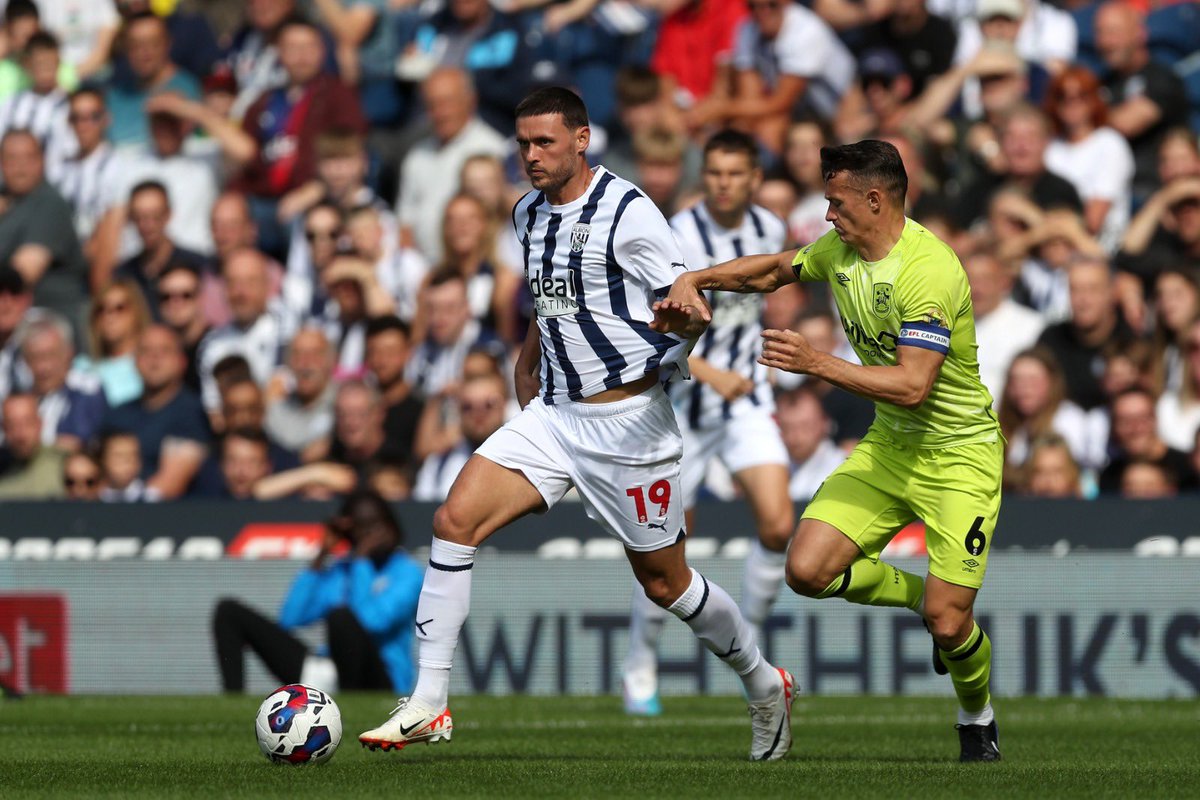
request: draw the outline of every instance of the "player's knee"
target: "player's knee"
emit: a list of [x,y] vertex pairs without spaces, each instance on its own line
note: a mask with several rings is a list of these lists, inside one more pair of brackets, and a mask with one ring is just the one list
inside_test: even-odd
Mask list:
[[673,604],[681,592],[675,592],[666,575],[648,577],[641,580],[641,585],[647,597],[658,606],[666,608]]
[[788,587],[798,594],[809,597],[817,597],[832,582],[833,578],[823,566],[815,562],[796,559],[789,559],[786,566],[785,577]]
[[933,638],[942,649],[953,649],[962,644],[970,634],[973,626],[973,618],[970,612],[955,608],[944,608],[931,611],[927,609],[926,620]]
[[435,513],[433,521],[434,537],[452,543],[473,546],[478,546],[478,526],[459,511],[456,505],[448,501],[439,506]]

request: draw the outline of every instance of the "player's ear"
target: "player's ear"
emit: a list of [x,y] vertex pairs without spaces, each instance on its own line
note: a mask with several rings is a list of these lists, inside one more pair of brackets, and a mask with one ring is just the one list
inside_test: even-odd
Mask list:
[[580,127],[576,133],[576,139],[577,149],[580,154],[585,153],[590,143],[590,127],[585,125]]
[[881,193],[879,189],[872,188],[867,191],[866,195],[866,199],[868,206],[873,213],[877,213],[882,209]]

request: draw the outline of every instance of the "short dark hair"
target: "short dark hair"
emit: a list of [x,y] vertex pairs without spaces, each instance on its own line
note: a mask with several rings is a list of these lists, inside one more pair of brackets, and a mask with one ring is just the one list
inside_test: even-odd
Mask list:
[[69,95],[68,104],[72,103],[78,98],[88,96],[96,98],[107,109],[107,102],[103,91],[94,85],[85,85],[76,89]]
[[196,278],[197,282],[201,282],[201,274],[199,269],[193,265],[178,261],[169,261],[165,267],[161,270],[155,281],[156,285],[161,283],[167,276],[176,272],[185,272]]
[[841,172],[850,173],[858,183],[881,188],[896,202],[903,204],[907,193],[908,179],[902,160],[896,147],[890,143],[869,139],[855,143],[821,148],[820,154],[822,175],[826,181]]
[[238,428],[227,431],[222,437],[220,449],[223,457],[226,443],[234,438],[238,438],[250,441],[260,446],[265,450],[269,452],[270,444],[270,440],[263,430],[256,428],[243,426]]
[[385,315],[370,318],[366,323],[365,336],[368,340],[375,336],[394,331],[400,333],[407,340],[411,339],[411,330],[409,325],[397,316],[393,315]]
[[1127,397],[1136,396],[1145,398],[1150,404],[1153,409],[1156,405],[1157,399],[1155,393],[1144,387],[1140,386],[1131,386],[1121,390],[1114,396],[1110,399],[1110,407],[1114,408],[1118,402]]
[[751,136],[743,132],[731,129],[723,129],[712,135],[705,144],[703,153],[705,160],[711,152],[720,151],[720,152],[745,154],[750,160],[752,168],[759,168],[759,150],[756,142]]
[[60,43],[57,37],[53,33],[44,30],[40,30],[31,35],[26,45],[26,52],[31,53],[36,50],[51,50],[58,51],[60,47]]
[[36,20],[40,20],[40,13],[36,3],[31,0],[9,0],[4,10],[4,22],[8,23],[25,18],[32,18]]
[[661,94],[661,77],[648,67],[640,66],[628,66],[620,69],[617,73],[614,89],[618,107],[627,108],[645,105],[656,102]]
[[286,29],[294,27],[299,27],[307,29],[314,33],[324,44],[324,36],[321,28],[311,20],[299,14],[293,14],[282,21],[277,30],[280,37]]
[[444,267],[436,270],[432,273],[429,279],[429,288],[435,288],[453,282],[459,282],[466,286],[466,280],[463,274],[453,267]]
[[551,86],[536,89],[524,98],[517,106],[515,112],[516,118],[557,114],[561,115],[566,127],[573,130],[589,125],[588,114],[585,104],[579,95],[569,89],[559,86]]
[[212,370],[212,375],[221,390],[228,386],[245,381],[255,383],[250,365],[246,358],[238,353],[223,357],[217,361]]
[[171,203],[170,193],[162,182],[151,179],[139,182],[130,190],[129,197],[130,203],[139,194],[149,191],[158,191],[164,198],[169,207]]

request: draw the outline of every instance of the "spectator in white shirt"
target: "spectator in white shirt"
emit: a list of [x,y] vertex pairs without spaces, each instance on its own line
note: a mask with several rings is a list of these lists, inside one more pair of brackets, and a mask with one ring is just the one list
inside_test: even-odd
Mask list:
[[1035,344],[1045,325],[1043,318],[1036,312],[1015,302],[1011,296],[1015,276],[988,250],[980,250],[967,257],[962,263],[969,279],[975,321],[980,377],[991,393],[994,400],[998,401],[1004,386],[1005,375],[1014,356]]
[[810,501],[827,476],[846,459],[846,454],[830,439],[831,424],[817,395],[804,386],[797,389],[779,393],[776,398],[776,417],[790,461],[789,494],[793,501],[804,502]]

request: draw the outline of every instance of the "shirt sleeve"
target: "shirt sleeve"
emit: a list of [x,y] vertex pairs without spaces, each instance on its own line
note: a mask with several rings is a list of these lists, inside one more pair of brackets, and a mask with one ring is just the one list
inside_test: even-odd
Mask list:
[[622,215],[615,221],[614,253],[621,267],[646,286],[657,296],[663,296],[678,276],[688,270],[685,257],[672,229],[659,211],[647,198],[639,195],[627,205]]
[[932,258],[919,260],[899,276],[895,289],[897,308],[900,315],[901,326],[897,344],[901,346],[919,347],[945,354],[949,352],[951,337],[959,304],[955,302],[958,291],[951,271],[957,266],[949,262],[950,255],[946,255],[947,263],[935,263]]
[[823,249],[817,247],[821,240],[818,240],[799,250],[793,260],[793,271],[798,281],[820,281],[827,280],[827,272],[824,259],[820,258]]

